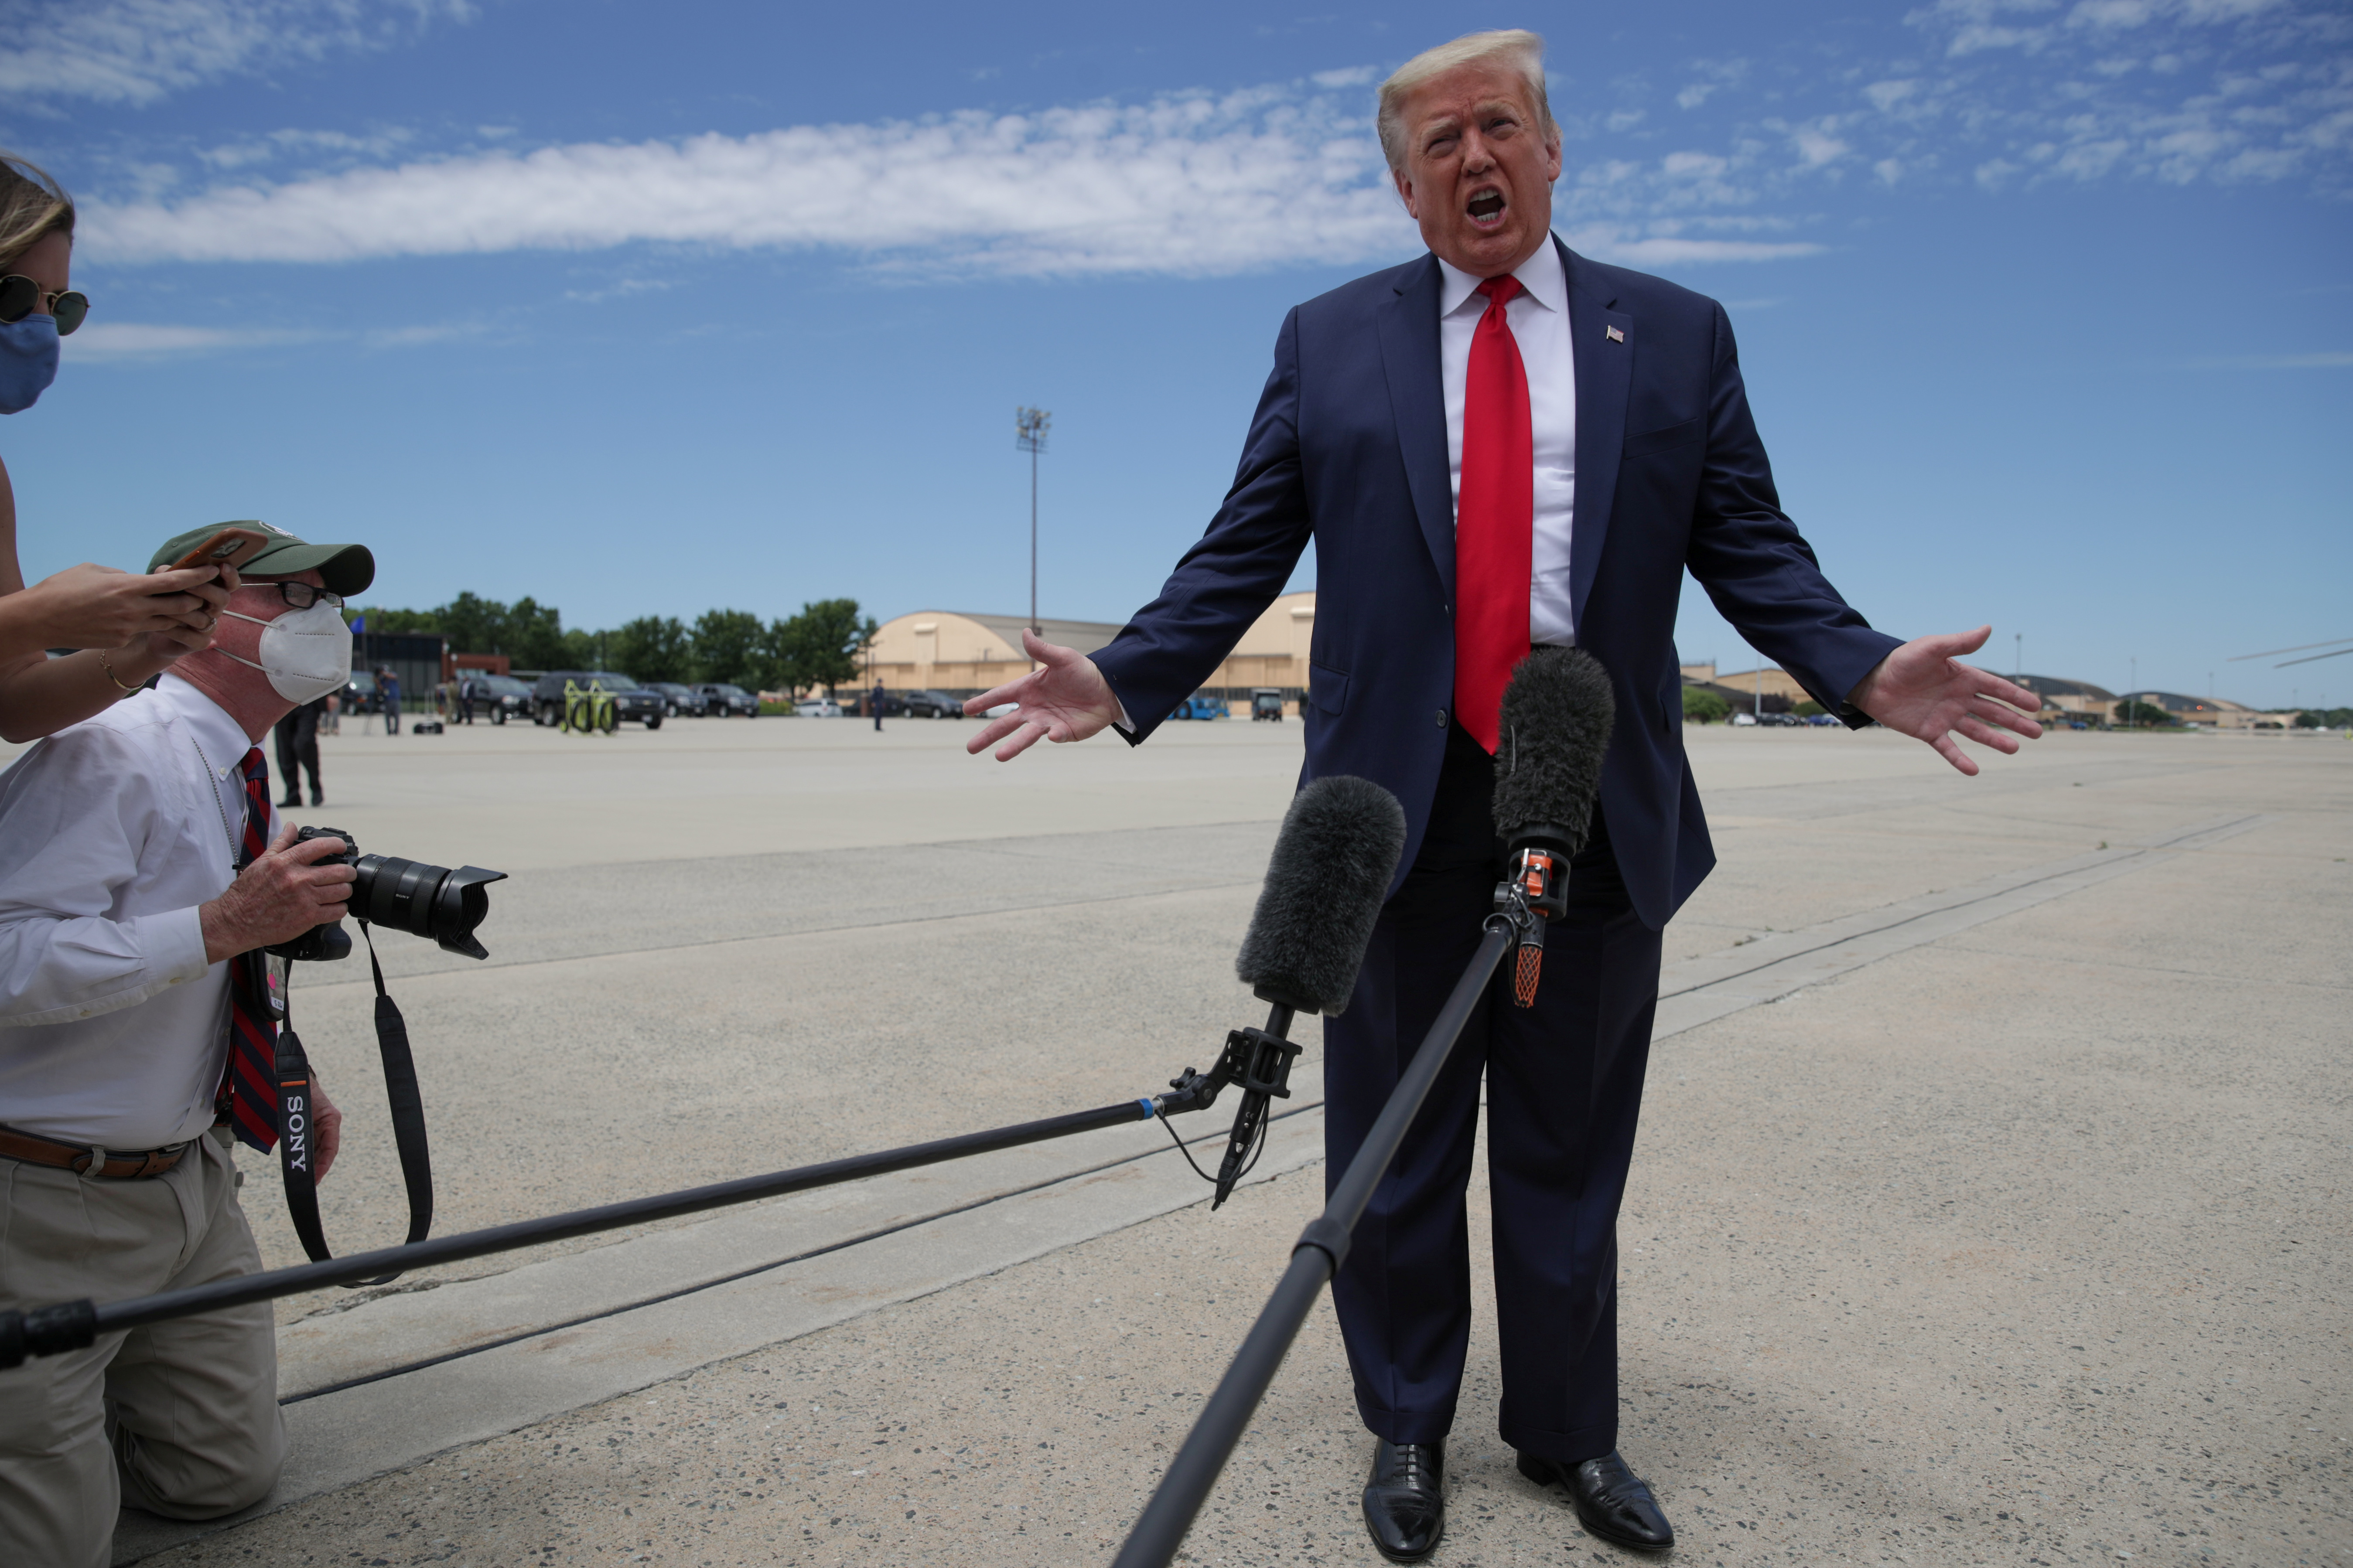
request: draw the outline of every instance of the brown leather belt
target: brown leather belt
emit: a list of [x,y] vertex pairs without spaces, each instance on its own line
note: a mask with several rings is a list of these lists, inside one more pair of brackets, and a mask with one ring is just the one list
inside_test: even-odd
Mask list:
[[99,1151],[0,1126],[0,1157],[72,1171],[77,1174],[89,1174],[93,1154],[103,1154],[105,1160],[95,1173],[106,1179],[138,1179],[161,1175],[175,1168],[194,1141],[151,1150],[133,1152]]

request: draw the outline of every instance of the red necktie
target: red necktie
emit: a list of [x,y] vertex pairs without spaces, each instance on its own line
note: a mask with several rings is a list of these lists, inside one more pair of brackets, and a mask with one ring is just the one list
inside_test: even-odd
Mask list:
[[[216,1105],[229,1118],[235,1138],[265,1153],[272,1150],[278,1139],[275,1067],[277,1023],[268,993],[267,959],[258,951],[230,958],[232,1012],[228,1059]],[[239,869],[264,853],[270,805],[268,767],[260,749],[250,749],[240,764],[246,805]]]
[[1511,672],[1528,655],[1533,525],[1533,444],[1528,386],[1523,363],[1506,318],[1506,305],[1522,289],[1516,279],[1505,275],[1477,286],[1490,301],[1475,330],[1467,367],[1456,536],[1455,709],[1457,721],[1491,755],[1498,747],[1500,699]]

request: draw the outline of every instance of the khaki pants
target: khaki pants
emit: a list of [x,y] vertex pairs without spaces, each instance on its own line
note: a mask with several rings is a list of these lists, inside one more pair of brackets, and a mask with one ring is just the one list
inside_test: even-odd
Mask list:
[[[0,1535],[9,1563],[31,1568],[105,1568],[121,1502],[172,1518],[206,1520],[256,1503],[274,1484],[283,1455],[271,1308],[261,1303],[102,1336],[90,1348],[0,1371]],[[0,1158],[0,1306],[20,1310],[84,1297],[105,1302],[259,1271],[259,1254],[237,1198],[234,1165],[223,1143],[206,1135],[164,1177],[129,1181],[88,1180],[63,1170]]]

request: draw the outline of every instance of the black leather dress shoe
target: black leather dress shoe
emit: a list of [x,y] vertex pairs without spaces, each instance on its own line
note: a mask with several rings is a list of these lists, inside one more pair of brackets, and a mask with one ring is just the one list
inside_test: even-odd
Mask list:
[[1392,1562],[1413,1563],[1426,1558],[1438,1546],[1444,1531],[1443,1444],[1395,1444],[1377,1438],[1371,1476],[1363,1494],[1363,1510],[1367,1529],[1377,1549]]
[[1518,1468],[1525,1477],[1543,1486],[1566,1486],[1581,1524],[1588,1531],[1616,1544],[1641,1550],[1666,1550],[1673,1545],[1673,1532],[1647,1484],[1635,1476],[1616,1451],[1573,1465],[1523,1453],[1518,1457]]

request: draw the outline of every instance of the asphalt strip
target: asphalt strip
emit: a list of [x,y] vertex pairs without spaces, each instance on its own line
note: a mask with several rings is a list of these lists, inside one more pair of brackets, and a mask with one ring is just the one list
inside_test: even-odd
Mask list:
[[[123,1510],[112,1562],[124,1564],[298,1501],[942,1289],[1202,1202],[1207,1193],[1161,1127],[1139,1123],[794,1196],[483,1277],[408,1289],[281,1327],[279,1355],[290,1456],[277,1488],[253,1510],[195,1524]],[[1656,1041],[1987,922],[2231,838],[2263,819],[2241,814],[2183,827],[2148,845],[2104,850],[1998,876],[1672,964],[1662,973]],[[1251,1184],[1321,1161],[1323,1112],[1317,1101],[1288,1109],[1271,1123]],[[1216,1145],[1224,1130],[1214,1112],[1192,1141]]]

